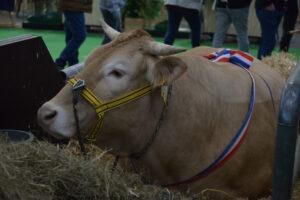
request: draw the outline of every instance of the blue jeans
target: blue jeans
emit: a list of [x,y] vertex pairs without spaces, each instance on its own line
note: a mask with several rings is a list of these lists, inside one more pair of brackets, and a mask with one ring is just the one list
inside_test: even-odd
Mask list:
[[223,43],[225,39],[226,34],[231,23],[233,23],[234,26],[237,34],[237,38],[239,49],[245,52],[249,52],[248,26],[248,25],[248,24],[249,7],[238,9],[221,8],[217,8],[216,13],[216,28],[214,36],[212,45],[216,48],[220,48],[223,47]]
[[185,18],[189,25],[191,29],[191,42],[193,47],[196,47],[200,45],[200,36],[201,32],[200,31],[201,29],[200,14],[198,10],[186,9],[185,8],[179,9],[173,10],[175,9],[169,9],[167,6],[168,16],[168,27],[167,32],[164,39],[164,43],[166,44],[173,45],[175,38],[176,35],[178,31],[180,23],[183,17]]
[[[121,14],[120,15],[116,15],[108,10],[104,9],[101,9],[101,11],[103,15],[104,19],[107,24],[113,28],[118,31],[121,31],[122,27],[121,28],[122,23]],[[111,39],[105,34],[103,41],[102,40],[102,45],[103,45],[111,41]]]
[[84,12],[64,11],[65,21],[64,25],[65,29],[65,38],[66,46],[60,55],[60,57],[55,61],[57,66],[59,69],[63,69],[66,65],[67,64],[70,66],[78,63],[78,52],[79,48],[84,41],[86,37],[86,29],[85,25]]
[[281,11],[276,10],[274,11],[270,11],[262,9],[256,9],[256,14],[260,23],[261,29],[261,36],[260,43],[258,51],[258,59],[262,59],[262,57],[269,56],[272,52],[275,47],[276,43],[276,38],[278,35],[278,28],[281,20],[284,13]]

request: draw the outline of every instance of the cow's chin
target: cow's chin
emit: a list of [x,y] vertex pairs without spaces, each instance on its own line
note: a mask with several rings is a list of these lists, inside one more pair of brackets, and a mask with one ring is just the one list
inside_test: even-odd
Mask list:
[[65,126],[60,126],[53,124],[52,126],[48,127],[42,127],[47,133],[60,140],[71,138],[75,135],[75,127],[73,126],[69,126],[63,125]]

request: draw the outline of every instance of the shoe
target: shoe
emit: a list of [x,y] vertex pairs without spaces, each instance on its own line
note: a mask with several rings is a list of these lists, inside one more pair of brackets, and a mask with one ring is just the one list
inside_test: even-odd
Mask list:
[[64,69],[66,65],[66,61],[62,60],[64,59],[59,58],[55,60],[55,64],[57,69],[60,71]]

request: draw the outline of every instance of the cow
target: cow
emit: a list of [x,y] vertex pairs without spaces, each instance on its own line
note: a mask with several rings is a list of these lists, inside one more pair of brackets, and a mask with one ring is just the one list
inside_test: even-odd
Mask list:
[[[243,123],[244,118],[248,111],[251,97],[251,89],[253,85],[249,73],[235,64],[220,62],[213,62],[207,59],[206,55],[217,50],[209,47],[200,47],[185,51],[181,48],[177,48],[154,41],[148,33],[142,30],[136,30],[120,33],[103,23],[103,29],[113,41],[94,50],[85,61],[85,65],[82,71],[76,75],[76,80],[85,80],[85,86],[97,98],[104,102],[110,102],[145,86],[151,86],[149,90],[140,97],[105,112],[101,126],[96,131],[94,143],[101,148],[112,149],[112,153],[119,156],[131,158],[135,169],[158,185],[162,185],[175,189],[197,193],[208,188],[223,191],[233,196],[255,198],[262,197],[270,194],[277,116],[281,94],[285,81],[281,75],[259,60],[255,59],[249,70],[255,81],[256,95],[252,117],[247,134],[239,147],[230,158],[217,169],[203,177],[195,178],[198,173],[214,162],[227,146]],[[52,135],[58,138],[69,138],[76,137],[76,125],[74,117],[72,100],[73,96],[72,90],[73,84],[68,82],[56,96],[41,106],[38,111],[38,122],[42,128]],[[78,119],[80,127],[80,132],[87,134],[99,122],[99,116],[89,101],[84,98],[80,98],[77,107]],[[140,154],[135,158],[130,156]]]

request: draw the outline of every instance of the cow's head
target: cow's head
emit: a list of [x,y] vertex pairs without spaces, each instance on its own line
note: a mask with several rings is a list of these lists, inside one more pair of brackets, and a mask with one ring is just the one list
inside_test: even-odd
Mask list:
[[[184,50],[155,42],[145,31],[138,30],[122,33],[117,32],[110,27],[104,24],[103,28],[106,33],[112,40],[112,42],[93,51],[87,59],[83,71],[77,75],[77,78],[85,80],[87,86],[96,96],[105,101],[109,101],[113,99],[147,84],[153,85],[154,90],[164,84],[170,84],[182,74],[186,69],[186,65],[179,59],[175,57],[167,56]],[[116,109],[109,112],[105,115],[103,130],[100,136],[101,140],[107,144],[118,138],[129,139],[128,134],[137,134],[137,126],[143,127],[143,120],[147,120],[146,116],[151,108],[152,94]],[[58,138],[69,138],[74,136],[76,129],[72,105],[72,90],[71,85],[66,84],[64,88],[52,99],[44,104],[38,111],[38,120],[40,125],[49,133]],[[77,107],[81,131],[84,133],[88,132],[97,122],[97,117],[94,109],[85,99],[80,99]]]

